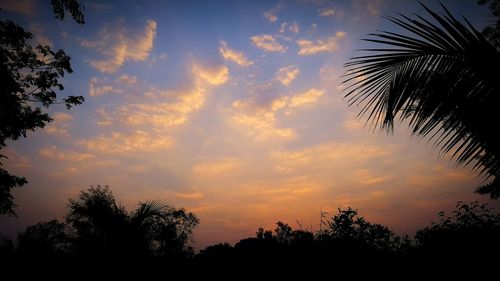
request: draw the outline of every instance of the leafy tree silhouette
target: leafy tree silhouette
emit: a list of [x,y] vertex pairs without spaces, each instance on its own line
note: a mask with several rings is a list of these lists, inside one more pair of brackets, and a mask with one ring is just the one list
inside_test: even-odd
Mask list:
[[[53,119],[41,107],[47,108],[56,103],[64,103],[68,109],[75,105],[81,104],[85,99],[81,96],[74,96],[70,95],[59,101],[56,90],[62,91],[64,87],[60,82],[60,78],[64,77],[65,73],[72,73],[70,58],[62,49],[55,51],[48,46],[38,45],[34,47],[30,41],[33,37],[32,33],[28,32],[22,27],[9,20],[1,21],[0,22],[0,138],[0,149],[4,149],[7,140],[17,140],[22,137],[26,137],[27,131],[42,128]],[[12,175],[1,167],[3,162],[0,162],[0,214],[15,215],[14,209],[15,205],[11,190],[16,187],[20,187],[27,182],[25,178]],[[84,23],[83,7],[75,0],[52,0],[55,17],[63,21],[65,12],[68,11],[76,22],[82,24]],[[7,157],[0,153],[0,160]]]
[[69,211],[66,217],[67,223],[74,231],[72,237],[74,245],[79,252],[87,251],[95,255],[110,255],[128,258],[143,256],[154,256],[167,258],[178,258],[192,255],[192,249],[186,246],[192,232],[199,222],[198,218],[193,213],[188,213],[183,209],[178,209],[152,201],[140,203],[137,209],[129,213],[121,206],[117,205],[112,193],[108,186],[102,187],[98,185],[80,193],[77,199],[70,199],[68,207]]
[[[185,270],[184,266],[194,253],[192,248],[187,246],[193,230],[200,223],[197,217],[181,208],[177,208],[154,201],[139,203],[138,209],[128,212],[117,203],[109,187],[103,187],[98,185],[81,192],[77,198],[69,200],[66,223],[61,223],[55,220],[28,227],[25,232],[18,235],[18,245],[14,252],[12,243],[4,243],[0,248],[0,259],[6,259],[14,270],[9,272],[18,278],[46,278],[66,280],[69,275],[78,280],[90,280],[110,278],[143,278],[159,276],[168,268],[171,275]],[[32,271],[16,271],[21,265],[31,267]]]
[[361,105],[360,116],[368,116],[368,122],[392,133],[394,119],[407,120],[414,134],[423,137],[429,137],[443,154],[450,153],[457,163],[463,165],[472,164],[472,169],[494,180],[477,190],[494,198],[500,197],[500,136],[490,125],[492,121],[500,119],[498,108],[500,104],[500,82],[497,76],[500,59],[498,37],[488,33],[489,41],[465,19],[466,25],[460,22],[441,4],[445,14],[438,14],[422,4],[431,19],[427,19],[419,15],[412,16],[388,17],[391,22],[404,29],[405,33],[383,32],[372,33],[365,41],[383,46],[364,49],[368,54],[355,57],[344,65],[347,69],[343,83],[347,84],[344,92],[350,106]]

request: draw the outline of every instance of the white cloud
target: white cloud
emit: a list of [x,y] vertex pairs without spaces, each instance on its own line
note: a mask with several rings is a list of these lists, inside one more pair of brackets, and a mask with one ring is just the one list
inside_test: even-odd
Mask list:
[[221,41],[220,44],[219,50],[225,60],[228,60],[233,62],[241,66],[245,67],[249,66],[253,64],[253,62],[246,58],[243,52],[241,52],[234,50],[229,47],[225,41]]
[[278,20],[277,16],[272,12],[270,11],[268,11],[263,13],[264,18],[265,18],[269,21],[274,23],[275,22]]
[[111,93],[123,93],[123,90],[121,89],[116,88],[111,85],[107,84],[107,79],[105,78],[100,78],[92,77],[89,83],[89,96],[94,97],[95,97]]
[[286,31],[287,23],[288,22],[283,22],[280,26],[279,32],[282,33],[284,33]]
[[300,25],[298,24],[299,23],[295,21],[290,24],[286,22],[283,22],[280,26],[279,33],[283,33],[287,30],[287,26],[290,32],[296,33],[300,32]]
[[300,27],[298,23],[299,22],[294,21],[291,25],[290,23],[289,30],[294,33],[298,33],[300,31]]
[[315,42],[305,39],[301,39],[296,42],[300,48],[297,54],[300,55],[311,55],[316,54],[322,52],[330,52],[334,51],[338,49],[338,40],[344,37],[347,33],[340,31],[335,34],[337,35],[328,38],[328,39],[324,40],[318,40]]
[[281,68],[280,68],[276,74],[276,75],[275,79],[279,82],[286,86],[287,86],[296,78],[300,71],[297,66],[286,66]]
[[261,49],[268,52],[284,52],[287,48],[284,46],[278,43],[276,39],[271,35],[263,34],[265,35],[260,35],[252,36],[250,39],[252,43],[252,44]]
[[114,73],[127,61],[133,61],[137,62],[146,60],[150,53],[153,47],[153,43],[156,33],[157,23],[153,20],[148,20],[143,30],[139,33],[135,32],[123,27],[122,28],[112,27],[108,26],[101,30],[98,40],[94,41],[90,40],[80,40],[81,45],[86,48],[93,48],[106,58],[102,60],[90,60],[90,65],[104,73]]

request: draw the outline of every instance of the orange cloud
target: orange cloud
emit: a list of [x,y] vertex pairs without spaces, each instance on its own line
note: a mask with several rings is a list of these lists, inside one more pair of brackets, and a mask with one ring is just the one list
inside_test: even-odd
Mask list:
[[125,84],[132,85],[136,84],[138,80],[137,76],[125,74],[123,74],[115,80],[118,82],[123,83]]
[[265,35],[260,35],[252,36],[250,39],[252,44],[261,49],[268,52],[282,52],[286,51],[286,47],[278,43],[276,39],[271,35],[263,34]]
[[104,78],[100,78],[92,77],[89,83],[89,96],[94,97],[95,97],[103,95],[110,93],[123,93],[123,90],[112,86],[113,85],[106,84],[108,79]]
[[220,176],[227,173],[232,173],[236,169],[242,165],[241,161],[235,158],[225,158],[221,159],[218,159],[214,161],[207,162],[201,163],[194,165],[192,169],[194,174],[199,177],[203,178],[207,177]]
[[278,19],[278,18],[273,12],[269,11],[263,13],[264,19],[265,17],[268,21],[272,22],[276,22]]
[[219,50],[225,60],[228,60],[233,62],[241,66],[245,67],[249,66],[253,64],[253,62],[249,60],[245,57],[244,53],[242,52],[237,51],[230,48],[229,47],[225,41],[221,41],[220,44]]
[[81,46],[94,49],[103,55],[107,59],[99,60],[91,60],[90,63],[93,67],[104,73],[114,73],[127,61],[144,61],[149,55],[153,47],[153,42],[156,35],[157,23],[153,20],[148,20],[142,33],[136,33],[125,28],[107,27],[101,30],[98,40],[94,41],[88,40],[80,40]]
[[300,70],[295,66],[287,66],[280,68],[276,74],[276,80],[286,86],[287,86],[297,77],[300,72]]
[[140,152],[149,152],[163,150],[170,148],[174,142],[173,136],[154,134],[138,130],[128,134],[116,132],[106,135],[100,135],[92,139],[81,140],[79,143],[91,151],[114,154],[126,154]]
[[305,104],[316,103],[319,97],[323,96],[324,94],[324,90],[311,89],[305,92],[305,93],[292,96],[290,102],[288,106],[291,107],[296,107],[301,106]]
[[195,64],[192,69],[193,74],[195,78],[195,80],[200,81],[204,81],[212,85],[221,85],[227,82],[229,78],[229,71],[227,67],[223,65],[217,66],[211,68]]
[[70,123],[68,122],[73,121],[73,117],[70,115],[66,113],[61,112],[57,112],[53,114],[52,118],[54,119],[49,125],[44,128],[44,132],[48,134],[65,136],[69,136],[68,128]]
[[297,40],[296,42],[299,47],[298,55],[311,55],[316,54],[322,52],[330,52],[334,51],[338,49],[338,42],[341,38],[345,37],[346,33],[341,31],[340,31],[336,33],[336,35],[329,38],[325,40],[318,40],[315,42],[309,40],[303,39]]
[[56,147],[58,146],[53,145],[48,147],[44,147],[39,150],[39,154],[45,157],[62,161],[77,162],[83,161],[87,161],[95,158],[95,155],[90,153],[80,153],[73,151],[65,150],[61,150]]

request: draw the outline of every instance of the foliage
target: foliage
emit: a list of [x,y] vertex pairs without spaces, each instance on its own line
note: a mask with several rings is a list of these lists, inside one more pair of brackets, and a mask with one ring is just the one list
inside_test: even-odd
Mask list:
[[374,247],[378,249],[392,249],[395,237],[394,233],[385,226],[378,224],[374,224],[366,221],[364,217],[360,217],[357,210],[352,209],[349,207],[345,210],[338,209],[338,214],[334,215],[330,222],[328,222],[330,228],[327,232],[332,238],[347,241],[363,243]]
[[[345,65],[347,69],[344,82],[349,85],[344,89],[350,106],[362,106],[359,116],[368,116],[368,121],[384,130],[392,131],[395,118],[408,121],[413,133],[421,137],[429,137],[444,154],[449,153],[462,165],[472,165],[472,169],[488,177],[498,177],[500,169],[500,135],[488,124],[500,118],[498,111],[500,85],[497,75],[500,62],[500,52],[479,32],[465,19],[466,25],[460,22],[443,6],[444,14],[439,14],[422,5],[430,16],[430,21],[419,15],[412,16],[388,17],[390,21],[403,29],[406,33],[398,33],[386,31],[373,33],[365,41],[380,45],[383,47],[362,49],[369,54],[355,57]],[[499,193],[492,191],[500,188],[499,182],[494,180],[489,188],[481,191],[494,197]]]
[[[27,132],[45,127],[53,119],[43,109],[59,103],[65,104],[68,109],[83,102],[84,97],[69,95],[59,100],[56,91],[65,90],[60,80],[65,74],[73,72],[70,63],[70,57],[61,49],[56,51],[47,46],[39,45],[33,46],[33,34],[27,31],[19,25],[9,20],[0,21],[0,78],[0,129],[0,149],[5,148],[7,140],[17,140],[22,137],[26,137]],[[11,191],[14,187],[19,187],[27,183],[26,179],[12,175],[3,168],[0,160],[0,214],[15,215],[14,209],[15,205]],[[79,2],[75,0],[52,0],[54,10],[56,18],[63,20],[66,9],[78,23],[84,23],[84,16]],[[6,157],[0,154],[0,159]]]
[[139,207],[131,213],[127,212],[123,206],[118,206],[108,186],[102,187],[98,185],[80,193],[77,199],[70,199],[66,221],[73,231],[72,239],[77,251],[85,251],[95,254],[130,256],[144,255],[163,256],[183,256],[191,253],[191,249],[186,246],[194,228],[199,222],[198,218],[192,213],[188,213],[183,209],[177,209],[167,205],[163,205],[155,201],[149,201],[145,203],[139,203]]
[[18,235],[18,250],[24,254],[37,255],[52,255],[66,251],[68,247],[68,238],[65,229],[65,224],[61,223],[56,220],[50,220],[52,221],[37,223],[36,225],[30,226],[26,230],[26,231]]
[[[472,232],[481,233],[482,239],[491,231],[495,231],[497,234],[500,233],[500,214],[494,214],[492,208],[490,208],[485,204],[480,204],[476,201],[469,204],[458,202],[456,206],[456,210],[453,211],[451,216],[446,216],[446,212],[440,212],[439,215],[440,221],[437,223],[433,222],[430,226],[424,228],[418,231],[415,237],[418,243],[423,246],[427,246],[430,244],[439,244],[443,247],[443,243],[448,244],[451,238],[465,234],[468,236],[466,240],[473,241],[470,236]],[[480,242],[479,240],[473,242]]]
[[57,275],[61,280],[67,280],[68,274],[77,280],[95,280],[96,276],[102,279],[140,278],[174,276],[186,278],[210,278],[229,279],[244,273],[245,277],[254,276],[263,276],[295,277],[303,275],[309,279],[324,276],[325,270],[336,275],[348,274],[354,277],[392,276],[401,270],[424,276],[439,273],[448,275],[452,273],[448,267],[443,266],[443,260],[459,267],[459,272],[472,272],[479,275],[481,270],[496,267],[496,259],[491,259],[500,249],[498,238],[500,234],[500,215],[487,206],[474,202],[470,204],[459,203],[450,216],[440,212],[440,221],[418,231],[413,242],[408,236],[398,237],[385,226],[372,223],[359,215],[355,208],[340,209],[327,221],[328,229],[316,233],[302,229],[294,229],[286,223],[279,221],[274,232],[259,227],[255,237],[242,239],[233,246],[225,242],[210,246],[193,256],[185,249],[180,251],[178,245],[186,242],[185,235],[189,236],[198,221],[194,215],[153,201],[141,203],[136,210],[129,212],[117,204],[109,188],[97,186],[81,193],[77,198],[70,200],[67,224],[52,221],[28,227],[26,232],[19,234],[17,247],[9,240],[0,243],[0,258],[12,265],[5,268],[31,268],[37,271],[26,271],[29,277],[53,277],[57,267],[65,266]]
[[500,1],[498,0],[478,0],[478,4],[483,5],[488,4],[493,16],[498,17],[494,25],[490,25],[484,28],[482,32],[485,37],[497,48],[500,48],[500,19],[498,19],[499,16],[500,18]]
[[68,11],[76,22],[80,24],[84,24],[85,22],[83,11],[84,10],[84,6],[80,4],[77,0],[51,0],[51,3],[53,8],[53,12],[56,18],[60,20],[64,20],[65,12]]

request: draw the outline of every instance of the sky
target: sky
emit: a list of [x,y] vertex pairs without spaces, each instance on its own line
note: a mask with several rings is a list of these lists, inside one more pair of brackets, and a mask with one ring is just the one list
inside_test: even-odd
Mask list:
[[[84,95],[85,103],[70,110],[57,104],[48,110],[55,120],[46,127],[28,134],[27,138],[9,143],[2,153],[9,157],[3,164],[13,174],[26,177],[29,183],[15,191],[18,218],[0,216],[0,233],[12,237],[28,225],[53,219],[63,220],[68,200],[92,185],[108,185],[121,205],[132,211],[140,201],[156,200],[191,211],[201,219],[195,231],[193,245],[197,250],[218,242],[235,242],[254,235],[258,228],[274,229],[278,220],[289,223],[293,228],[318,229],[321,209],[332,216],[338,208],[354,207],[369,221],[386,225],[399,234],[409,234],[435,220],[439,211],[452,209],[458,201],[481,201],[500,208],[500,203],[472,193],[474,188],[484,181],[467,168],[457,167],[447,155],[441,155],[424,139],[415,139],[404,124],[395,127],[394,135],[365,126],[365,119],[357,117],[360,108],[348,106],[342,92],[343,64],[367,45],[360,39],[377,30],[398,31],[383,16],[426,14],[416,1],[377,0],[327,1],[317,0],[265,1],[84,1],[86,24],[80,26],[69,18],[61,22],[54,18],[49,1],[33,0],[2,0],[0,18],[13,20],[35,34],[34,42],[64,49],[70,56],[73,72],[62,79],[65,89],[61,95]],[[486,8],[478,6],[474,0],[442,1],[455,15],[463,15],[480,29],[493,21]],[[437,1],[422,1],[432,8],[440,10]]]

